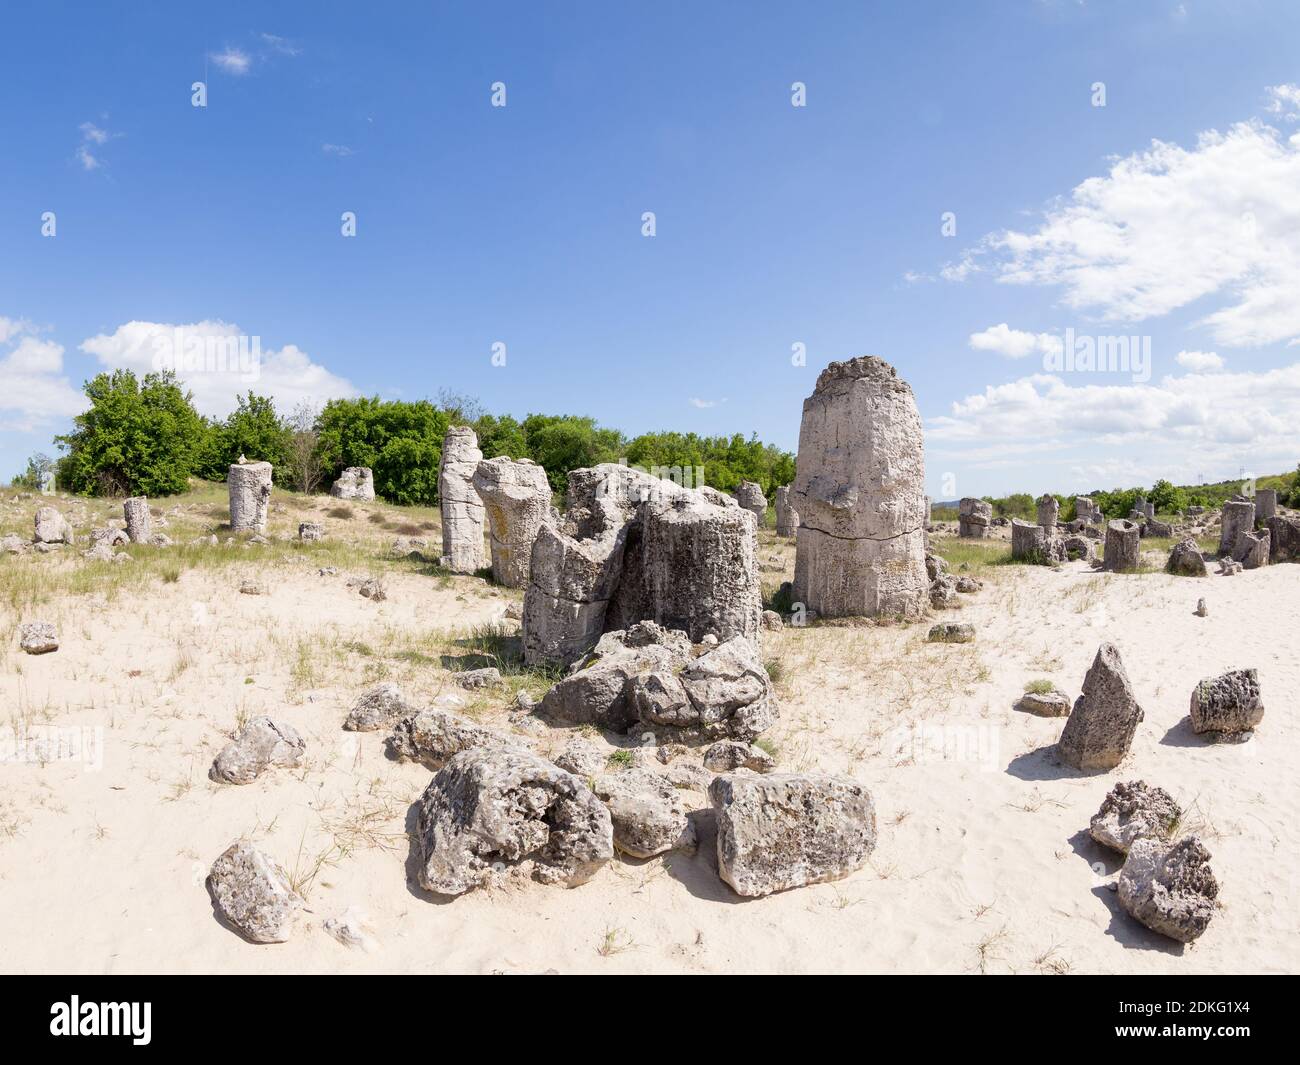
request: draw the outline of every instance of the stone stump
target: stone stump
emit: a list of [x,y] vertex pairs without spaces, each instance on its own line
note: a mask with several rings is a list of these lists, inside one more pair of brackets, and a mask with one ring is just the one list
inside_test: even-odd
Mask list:
[[123,506],[128,538],[134,543],[147,543],[152,533],[151,524],[151,516],[147,497],[134,497],[125,500]]
[[792,487],[784,486],[776,489],[775,497],[776,530],[778,536],[791,538],[795,537],[800,523],[799,515],[795,509],[791,500]]
[[473,478],[482,457],[474,430],[467,426],[453,426],[448,429],[443,442],[438,481],[442,527],[442,564],[456,573],[473,573],[486,567],[484,544],[485,507],[473,485]]
[[989,528],[992,523],[992,504],[977,498],[967,497],[960,500],[959,507],[959,536],[967,538],[986,538],[989,534]]
[[1116,572],[1136,570],[1139,562],[1140,548],[1140,527],[1134,522],[1124,519],[1118,519],[1107,522],[1103,562],[1104,570]]
[[929,594],[925,566],[923,433],[911,387],[884,360],[869,356],[830,364],[820,375],[813,393],[804,403],[793,503],[800,516],[794,585],[796,598],[823,617],[893,615],[918,618],[926,609]]
[[1255,529],[1255,503],[1248,501],[1232,501],[1225,502],[1222,509],[1219,554],[1229,556],[1233,554],[1243,533]]
[[533,544],[542,525],[552,518],[551,489],[544,468],[531,460],[513,460],[506,456],[479,462],[473,476],[473,487],[484,504],[490,532],[491,562],[494,580],[502,586],[516,588],[527,586]]
[[1268,518],[1276,516],[1277,500],[1277,491],[1273,489],[1257,489],[1254,500],[1256,509],[1255,517],[1257,522],[1266,522]]
[[1045,493],[1037,502],[1037,525],[1048,528],[1056,528],[1059,514],[1059,501],[1053,496]]
[[272,485],[273,468],[269,462],[245,462],[233,464],[229,469],[228,478],[230,524],[232,532],[252,532],[264,535],[267,525],[267,517]]

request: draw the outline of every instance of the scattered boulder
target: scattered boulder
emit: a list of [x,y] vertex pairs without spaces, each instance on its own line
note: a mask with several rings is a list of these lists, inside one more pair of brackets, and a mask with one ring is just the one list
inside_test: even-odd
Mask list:
[[320,523],[310,522],[301,522],[298,527],[298,536],[300,541],[309,542],[320,541],[324,535],[324,531],[323,527]]
[[982,582],[976,578],[968,575],[964,575],[956,578],[956,589],[959,593],[968,594],[972,594],[981,590],[983,586]]
[[53,652],[57,650],[59,646],[57,629],[54,623],[45,621],[36,621],[22,625],[19,632],[20,638],[20,649],[24,652],[31,655],[39,655]]
[[373,731],[392,726],[398,719],[416,710],[405,698],[401,687],[389,681],[374,686],[363,693],[347,715],[342,727],[349,731]]
[[914,619],[923,616],[927,603],[923,429],[911,388],[888,363],[872,355],[829,364],[819,376],[814,391],[804,402],[792,499],[802,521],[796,543],[795,599],[823,617],[890,615]]
[[975,639],[975,628],[972,624],[949,623],[941,623],[931,627],[927,635],[927,642],[956,643],[969,643]]
[[775,761],[768,752],[754,745],[738,741],[726,740],[712,744],[705,752],[703,758],[703,767],[715,773],[727,773],[740,769],[744,769],[759,773],[769,773],[775,769]]
[[474,487],[473,478],[479,464],[483,459],[474,430],[467,426],[452,426],[446,431],[441,454],[438,480],[441,512],[443,564],[454,573],[474,573],[485,568],[484,538],[485,514],[484,504]]
[[1257,672],[1254,668],[1229,672],[1216,677],[1202,680],[1193,690],[1190,702],[1190,715],[1193,731],[1199,734],[1210,734],[1215,738],[1232,738],[1249,734],[1262,720],[1264,711]]
[[72,526],[54,506],[42,506],[36,510],[34,520],[34,541],[38,544],[72,544],[75,540]]
[[0,537],[0,549],[8,554],[20,554],[26,552],[29,544],[16,534],[6,534]]
[[1128,753],[1138,724],[1143,720],[1143,712],[1133,695],[1118,649],[1112,643],[1103,643],[1084,679],[1082,692],[1067,720],[1057,745],[1057,753],[1064,763],[1079,770],[1111,769],[1118,765]]
[[504,748],[526,750],[526,746],[513,736],[480,726],[445,709],[431,707],[406,716],[397,722],[385,741],[387,750],[395,759],[417,762],[432,770],[440,769],[455,756],[465,751],[481,748]]
[[926,567],[927,579],[932,582],[944,574],[949,570],[949,566],[946,560],[940,556],[930,553],[926,553],[924,561]]
[[542,883],[572,886],[586,882],[613,854],[613,831],[609,810],[579,778],[530,753],[511,749],[482,747],[461,752],[436,773],[419,802],[417,837],[419,854],[418,880],[422,888],[441,895],[459,895],[491,880],[494,865],[513,867],[528,863],[532,877]]
[[760,622],[763,629],[770,631],[780,631],[784,626],[784,622],[780,614],[771,610],[764,610],[760,617]]
[[551,503],[551,488],[544,468],[531,460],[500,457],[478,462],[471,484],[484,505],[490,533],[493,578],[498,585],[514,588],[527,587],[533,542],[541,525],[554,519]]
[[246,462],[241,455],[241,461],[229,466],[228,478],[230,527],[233,532],[249,532],[261,534],[266,533],[269,502],[272,489],[273,468],[269,462]]
[[1204,618],[1208,615],[1208,607],[1204,598],[1199,598],[1195,612],[1197,616]]
[[717,849],[720,877],[740,895],[751,897],[841,878],[856,870],[868,857],[876,844],[876,820],[872,795],[850,778],[799,774],[732,774],[715,777],[708,791],[717,816]]
[[1174,534],[1174,530],[1172,524],[1158,521],[1153,518],[1149,518],[1146,522],[1142,534],[1145,537],[1171,538]]
[[500,687],[503,682],[501,673],[497,667],[485,667],[483,668],[464,671],[456,674],[456,681],[459,686],[467,690],[475,690]]
[[367,467],[349,467],[344,469],[338,479],[334,481],[329,493],[332,497],[351,500],[373,501],[375,497],[372,468]]
[[1092,563],[1096,561],[1096,551],[1094,539],[1087,535],[1068,535],[1061,540],[1059,549],[1064,561],[1081,561]]
[[384,579],[376,577],[350,577],[346,582],[346,587],[350,590],[355,590],[361,597],[377,602],[385,601],[387,597]]
[[428,541],[422,538],[412,537],[397,537],[389,548],[389,554],[396,558],[412,558],[423,562],[427,557],[425,553],[428,547]]
[[1043,717],[1065,717],[1070,714],[1071,704],[1067,694],[1055,689],[1045,692],[1025,692],[1015,706],[1019,710]]
[[1147,785],[1145,781],[1139,780],[1125,783],[1118,783],[1106,796],[1097,814],[1092,817],[1089,832],[1092,838],[1103,845],[1122,853],[1128,853],[1134,841],[1140,838],[1169,839],[1184,813],[1168,792],[1161,788]]
[[240,594],[254,596],[264,596],[270,594],[269,585],[258,579],[248,579],[241,582],[239,589]]
[[1171,551],[1165,568],[1167,573],[1186,576],[1199,577],[1208,575],[1204,558],[1195,539],[1188,537],[1175,545]]
[[607,767],[609,759],[608,749],[580,735],[574,735],[567,742],[560,755],[553,760],[559,768],[585,779],[593,779],[603,773]]
[[1148,928],[1182,943],[1191,942],[1204,933],[1215,911],[1218,885],[1209,863],[1211,854],[1196,836],[1188,836],[1171,845],[1162,839],[1145,837],[1133,841],[1118,880],[1119,901],[1124,910]]
[[594,781],[594,792],[607,806],[611,819],[614,847],[637,859],[645,859],[672,850],[692,851],[697,847],[697,834],[678,789],[656,772],[633,767],[605,773]]
[[942,574],[929,584],[929,597],[931,606],[936,609],[954,609],[963,605],[959,602],[957,580],[948,574]]
[[286,942],[290,937],[294,920],[306,902],[291,886],[288,876],[280,865],[246,841],[240,841],[228,848],[214,863],[207,878],[207,888],[218,911],[224,919],[255,943]]
[[302,764],[305,754],[305,742],[293,727],[264,715],[253,719],[237,732],[234,738],[217,756],[209,772],[210,780],[241,785],[250,783],[269,768],[295,768]]

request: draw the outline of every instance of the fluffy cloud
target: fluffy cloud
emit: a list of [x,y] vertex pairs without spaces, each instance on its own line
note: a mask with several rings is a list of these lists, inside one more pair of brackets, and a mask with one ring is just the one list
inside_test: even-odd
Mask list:
[[108,131],[92,122],[84,122],[79,126],[81,141],[76,151],[76,158],[83,168],[88,171],[99,169],[103,165],[97,150],[120,135]]
[[112,334],[102,334],[86,339],[79,347],[109,369],[129,368],[139,375],[161,369],[174,369],[186,388],[193,392],[195,407],[206,416],[223,416],[236,406],[237,396],[249,390],[272,397],[280,410],[287,411],[303,401],[321,405],[328,399],[354,396],[359,393],[349,381],[328,371],[295,345],[287,345],[277,350],[263,349],[260,337],[247,335],[236,324],[207,320],[186,325],[133,321],[118,327]]
[[[1199,320],[1222,347],[1258,346],[1300,338],[1300,196],[1300,133],[1289,136],[1255,119],[1201,135],[1192,149],[1156,140],[1149,149],[1116,160],[1107,174],[1086,180],[1045,211],[1040,225],[1029,231],[1007,230],[989,235],[940,272],[948,280],[961,281],[976,272],[989,272],[1006,284],[1058,286],[1068,307],[1093,312],[1108,320],[1131,322],[1164,315],[1200,300],[1212,300],[1215,308]],[[1280,113],[1294,86],[1274,89]]]
[[220,53],[210,53],[210,58],[217,67],[226,73],[241,76],[250,72],[252,61],[248,53],[236,47],[228,46]]
[[1175,358],[1179,365],[1195,372],[1207,372],[1221,370],[1224,366],[1224,360],[1215,352],[1189,351],[1185,350],[1179,352]]
[[721,404],[724,404],[728,401],[724,398],[720,400],[712,400],[695,397],[691,397],[688,401],[690,405],[698,409],[706,409],[713,408]]
[[1062,338],[1046,333],[1033,333],[1012,329],[1005,322],[971,335],[968,342],[972,349],[995,352],[1007,358],[1018,359],[1033,355],[1046,355],[1062,351]]
[[1268,88],[1269,101],[1266,109],[1271,113],[1282,115],[1291,121],[1300,120],[1300,86],[1293,84],[1285,84]]
[[0,358],[0,430],[29,432],[58,420],[72,417],[84,408],[84,398],[63,373],[63,346],[40,337],[35,329],[26,321],[0,317],[0,344],[9,348]]

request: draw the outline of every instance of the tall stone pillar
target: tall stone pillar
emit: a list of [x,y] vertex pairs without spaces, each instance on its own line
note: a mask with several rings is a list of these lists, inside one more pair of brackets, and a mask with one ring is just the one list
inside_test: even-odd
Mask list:
[[484,505],[473,485],[473,478],[482,457],[474,430],[467,426],[453,426],[448,429],[444,439],[439,470],[439,489],[443,547],[442,558],[444,566],[457,573],[473,573],[486,567],[484,543],[485,511]]
[[267,525],[267,516],[272,486],[273,467],[269,462],[248,462],[241,457],[241,461],[230,466],[228,476],[230,526],[233,532],[253,532],[264,535]]

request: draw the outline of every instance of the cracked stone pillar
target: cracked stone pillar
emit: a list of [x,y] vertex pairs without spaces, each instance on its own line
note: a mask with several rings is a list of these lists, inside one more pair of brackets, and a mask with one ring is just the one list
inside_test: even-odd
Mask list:
[[795,598],[825,617],[889,614],[910,617],[923,615],[928,602],[924,539],[925,492],[922,423],[909,385],[900,379],[893,367],[877,357],[867,356],[830,364],[820,375],[813,393],[804,403],[792,503],[801,517],[796,541]]
[[268,462],[254,462],[240,461],[229,467],[228,478],[230,523],[231,531],[264,534],[267,526],[267,515],[272,485],[273,466]]
[[1224,504],[1222,509],[1219,554],[1229,556],[1234,552],[1243,533],[1254,529],[1256,513],[1255,503],[1251,501],[1231,500]]
[[513,460],[506,456],[480,462],[473,477],[473,486],[484,503],[490,531],[493,578],[500,585],[514,588],[527,586],[532,547],[542,524],[552,520],[551,490],[544,468],[531,460]]
[[793,538],[800,523],[799,514],[795,511],[791,498],[792,489],[788,486],[776,488],[775,495],[776,531],[778,536]]
[[439,489],[443,547],[443,564],[454,572],[473,573],[486,567],[484,544],[485,507],[473,485],[473,475],[483,458],[474,430],[467,426],[453,426],[448,429],[444,439],[440,461],[438,485]]
[[151,516],[147,497],[134,497],[125,500],[123,505],[127,534],[132,543],[148,543],[151,535]]

